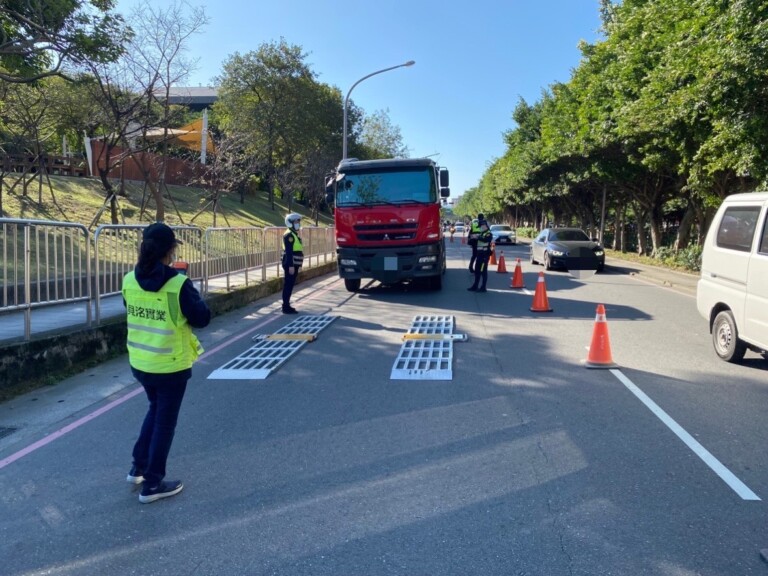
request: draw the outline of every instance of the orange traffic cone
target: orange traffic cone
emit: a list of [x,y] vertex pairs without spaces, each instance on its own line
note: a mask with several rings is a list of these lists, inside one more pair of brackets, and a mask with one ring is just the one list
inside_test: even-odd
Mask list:
[[507,273],[503,251],[500,251],[500,255],[499,255],[497,271],[499,273]]
[[533,312],[553,312],[552,308],[549,307],[544,276],[544,272],[539,272],[537,283],[534,295],[533,306],[529,309]]
[[495,252],[495,244],[491,242],[491,253],[489,263],[491,265],[496,265],[497,263]]
[[510,288],[519,289],[523,289],[524,285],[521,266],[521,262],[520,258],[517,258],[514,272],[511,283]]
[[597,306],[596,316],[591,343],[589,348],[587,360],[585,364],[587,368],[614,368],[618,366],[613,362],[605,310],[603,303]]

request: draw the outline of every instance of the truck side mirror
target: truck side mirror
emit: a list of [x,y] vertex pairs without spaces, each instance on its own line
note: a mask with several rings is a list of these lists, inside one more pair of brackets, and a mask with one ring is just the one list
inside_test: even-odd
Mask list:
[[444,187],[440,189],[440,194],[442,198],[448,198],[450,195],[450,188],[448,187]]
[[447,168],[440,168],[439,174],[440,186],[441,188],[448,187],[449,185],[449,172]]

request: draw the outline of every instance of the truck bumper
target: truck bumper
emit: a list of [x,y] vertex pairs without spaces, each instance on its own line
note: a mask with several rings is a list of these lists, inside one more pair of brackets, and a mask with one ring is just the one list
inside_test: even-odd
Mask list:
[[337,248],[337,258],[340,278],[353,279],[372,278],[386,284],[390,284],[409,279],[416,278],[430,277],[442,274],[444,266],[445,255],[443,242],[432,244],[405,247],[389,248],[363,248],[341,247]]

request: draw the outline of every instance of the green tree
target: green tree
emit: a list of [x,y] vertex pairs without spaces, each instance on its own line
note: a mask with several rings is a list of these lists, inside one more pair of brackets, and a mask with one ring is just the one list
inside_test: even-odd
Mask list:
[[121,16],[113,12],[114,0],[4,0],[0,5],[0,80],[16,83],[32,82],[47,76],[61,74],[65,66],[82,64],[87,61],[106,62],[115,61],[121,54],[125,43],[132,35]]
[[353,156],[363,159],[390,158],[407,158],[409,154],[408,147],[404,144],[400,128],[392,123],[387,110],[378,110],[372,114],[363,116],[359,131],[354,130]]

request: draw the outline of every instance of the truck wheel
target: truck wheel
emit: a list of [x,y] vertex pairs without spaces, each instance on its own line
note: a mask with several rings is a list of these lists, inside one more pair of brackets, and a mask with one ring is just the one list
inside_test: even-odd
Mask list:
[[361,283],[361,279],[344,279],[345,287],[347,291],[352,292],[356,292],[360,289]]
[[738,338],[738,333],[736,323],[730,310],[724,310],[717,315],[713,323],[712,332],[713,345],[716,353],[720,358],[728,362],[737,363],[742,360],[746,350],[746,344]]
[[438,291],[442,289],[442,274],[430,277],[429,287],[433,290]]

